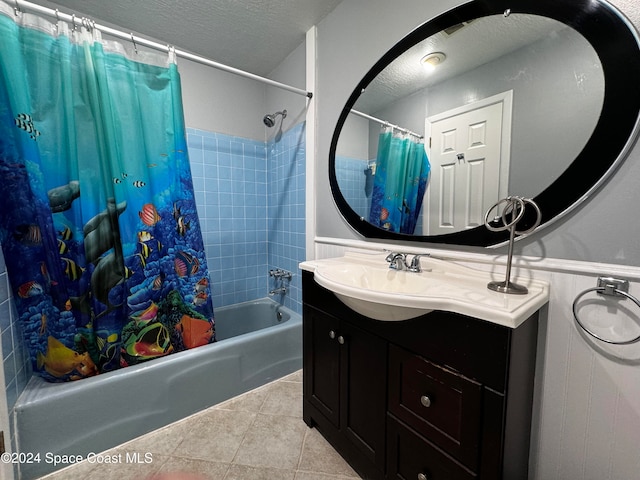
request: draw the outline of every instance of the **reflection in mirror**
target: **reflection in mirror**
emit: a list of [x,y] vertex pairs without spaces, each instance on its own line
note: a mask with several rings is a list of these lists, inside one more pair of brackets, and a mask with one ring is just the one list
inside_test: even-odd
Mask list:
[[[353,105],[341,130],[335,153],[335,175],[339,189],[349,206],[361,218],[387,231],[429,236],[450,234],[482,225],[484,212],[501,198],[511,194],[534,198],[552,184],[580,154],[594,132],[603,107],[605,86],[603,68],[595,49],[579,32],[561,22],[539,15],[514,13],[481,17],[438,32],[413,46],[390,63],[369,84]],[[424,147],[430,166],[430,175],[422,202],[403,197],[404,188],[387,188],[385,203],[379,200],[381,177],[386,174],[386,152],[378,148],[389,129],[388,125],[395,125],[424,137]],[[403,213],[415,218],[414,227],[402,230],[388,219]],[[430,71],[425,70],[422,59],[435,52],[443,53]],[[419,186],[421,177],[414,174],[403,183]],[[411,209],[423,205],[418,212]],[[405,139],[410,136],[396,132]]]

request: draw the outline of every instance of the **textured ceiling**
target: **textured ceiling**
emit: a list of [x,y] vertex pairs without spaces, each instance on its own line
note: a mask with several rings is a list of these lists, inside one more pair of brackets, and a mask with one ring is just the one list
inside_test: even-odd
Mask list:
[[108,25],[165,43],[224,64],[262,76],[267,75],[304,41],[306,32],[320,21],[339,4],[341,0],[121,0],[56,0],[55,5],[44,0],[34,0],[37,3],[54,8],[58,7],[61,12],[85,16]]
[[[441,31],[419,43],[400,56],[382,71],[366,89],[366,94],[362,95],[355,106],[357,110],[372,114],[401,98],[474,69],[540,40],[552,36],[555,32],[568,27],[552,19],[533,15],[514,14],[505,19],[502,14],[474,20],[450,35]],[[435,52],[444,52],[447,59],[430,73],[426,72],[420,61],[423,56]]]

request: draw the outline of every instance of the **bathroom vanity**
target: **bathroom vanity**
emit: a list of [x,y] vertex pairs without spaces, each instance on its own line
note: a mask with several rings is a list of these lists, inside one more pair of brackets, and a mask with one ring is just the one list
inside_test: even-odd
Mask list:
[[[435,309],[418,317],[396,321],[377,320],[358,313],[341,301],[334,292],[320,285],[314,277],[315,265],[303,265],[303,345],[304,389],[303,418],[307,425],[317,428],[364,479],[454,480],[463,479],[519,480],[527,478],[538,326],[538,310],[547,301],[548,291],[544,290],[535,303],[533,312],[518,320],[515,328],[460,313]],[[407,271],[392,274],[416,275]]]

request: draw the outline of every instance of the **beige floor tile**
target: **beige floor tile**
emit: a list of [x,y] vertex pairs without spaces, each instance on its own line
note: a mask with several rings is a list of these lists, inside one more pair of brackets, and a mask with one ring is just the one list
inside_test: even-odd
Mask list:
[[281,381],[283,382],[277,382],[269,386],[265,391],[267,394],[259,412],[272,415],[281,415],[302,418],[302,383]]
[[356,473],[350,466],[333,448],[316,429],[308,429],[305,439],[302,454],[300,459],[299,470],[311,472],[323,473],[335,475],[342,475],[354,477],[358,477]]
[[159,470],[158,474],[165,477],[167,479],[174,478],[178,479],[182,476],[191,475],[197,475],[202,480],[224,480],[229,468],[229,464],[196,459],[185,458],[181,457],[170,457]]
[[151,480],[153,475],[171,475],[171,480],[178,480],[177,474],[196,476],[208,480],[351,480],[360,478],[315,429],[309,429],[301,419],[302,403],[302,372],[298,371],[288,376],[126,443],[108,451],[104,455],[122,455],[123,460],[137,452],[142,460],[147,452],[151,455],[152,464],[125,463],[110,465],[89,464],[85,462],[45,477],[48,480],[74,480],[81,478],[96,480]]
[[289,470],[295,470],[298,463],[305,433],[307,427],[299,418],[259,414],[251,428],[247,433],[237,453],[233,463],[252,466],[271,467]]
[[173,452],[173,456],[179,456],[191,458],[196,458],[225,463],[230,463],[234,457],[246,433],[254,421],[256,414],[249,412],[211,409],[192,417],[188,421],[178,424],[180,431],[180,435],[183,439]]
[[90,478],[90,472],[97,466],[84,461],[69,467],[52,473],[40,478],[48,480],[74,480],[80,478]]
[[299,370],[286,376],[279,380],[281,381],[302,383],[303,379],[303,375],[302,370]]
[[140,480],[152,476],[162,466],[154,462],[148,463],[131,463],[124,461],[108,464],[100,464],[90,471],[86,477],[78,476],[78,472],[73,472],[73,476],[67,478],[76,480],[80,478],[87,478],[93,480]]
[[349,480],[358,479],[361,477],[355,477],[340,475],[335,475],[327,474],[312,472],[298,471],[296,474],[295,480]]
[[180,428],[180,422],[169,426],[149,433],[139,437],[111,450],[114,450],[131,453],[137,452],[143,455],[147,453],[164,455],[168,455],[172,454],[188,433]]
[[268,394],[266,389],[264,387],[243,394],[217,405],[211,408],[216,409],[231,410],[253,412],[259,412]]
[[295,476],[295,471],[291,470],[285,470],[273,468],[257,467],[246,466],[244,465],[232,464],[224,480],[294,480]]

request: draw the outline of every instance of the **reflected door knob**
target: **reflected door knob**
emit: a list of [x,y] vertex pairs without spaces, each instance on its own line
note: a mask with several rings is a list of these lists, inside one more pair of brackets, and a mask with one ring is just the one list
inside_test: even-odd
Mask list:
[[329,337],[332,339],[335,339],[336,335],[335,331],[331,330],[329,333]]
[[418,480],[428,480],[428,477],[423,473],[419,473],[417,477]]
[[345,343],[345,340],[343,336],[339,336],[338,339],[338,343],[342,345]]

